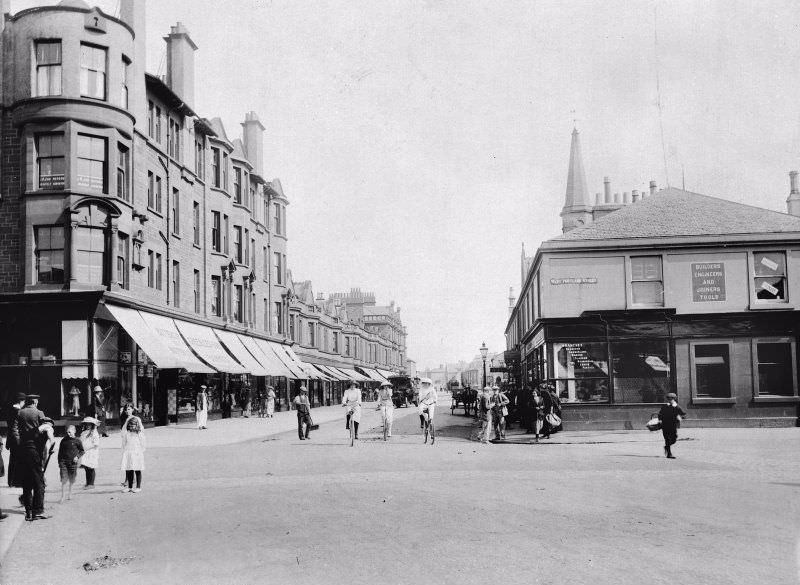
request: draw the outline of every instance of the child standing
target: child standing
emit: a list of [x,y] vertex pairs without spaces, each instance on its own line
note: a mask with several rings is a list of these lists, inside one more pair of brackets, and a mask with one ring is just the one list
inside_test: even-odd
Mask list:
[[57,456],[60,473],[61,485],[61,497],[59,503],[63,503],[65,495],[65,490],[68,484],[68,491],[67,500],[71,499],[72,487],[76,478],[78,462],[84,452],[82,441],[76,437],[76,428],[73,424],[66,427],[66,435],[61,441]]
[[99,454],[100,436],[97,429],[99,423],[98,419],[91,417],[86,417],[83,421],[84,430],[81,433],[80,438],[84,452],[79,464],[84,468],[86,477],[86,484],[84,489],[93,489],[95,480],[96,469],[99,464]]
[[[137,493],[141,491],[142,472],[144,469],[144,453],[146,446],[142,422],[137,416],[131,416],[127,421],[125,429],[122,434],[122,445],[123,451],[122,456],[121,469],[125,471],[127,484],[122,491]],[[136,480],[136,488],[133,487],[134,476]]]

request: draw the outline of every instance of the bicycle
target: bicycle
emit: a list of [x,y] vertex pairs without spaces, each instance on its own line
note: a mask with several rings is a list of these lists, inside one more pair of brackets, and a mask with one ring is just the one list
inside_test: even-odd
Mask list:
[[380,404],[376,410],[380,410],[382,414],[383,422],[383,440],[386,441],[388,440],[388,427],[387,408],[388,408],[386,404]]
[[352,447],[354,446],[355,438],[355,423],[353,419],[354,412],[355,410],[355,406],[349,406],[347,412],[347,417],[349,417],[349,422],[350,446]]
[[429,410],[426,406],[422,411],[424,418],[424,444],[427,444],[429,435],[431,439],[431,445],[434,445],[435,441],[435,434],[434,423],[430,416]]

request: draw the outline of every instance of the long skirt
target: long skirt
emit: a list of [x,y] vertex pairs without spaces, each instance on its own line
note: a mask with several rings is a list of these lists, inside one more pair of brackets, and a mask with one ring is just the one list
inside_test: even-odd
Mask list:
[[273,399],[267,399],[266,406],[266,410],[267,416],[271,416],[274,414],[275,406],[275,400]]
[[196,410],[196,419],[198,428],[207,426],[208,414],[208,410]]

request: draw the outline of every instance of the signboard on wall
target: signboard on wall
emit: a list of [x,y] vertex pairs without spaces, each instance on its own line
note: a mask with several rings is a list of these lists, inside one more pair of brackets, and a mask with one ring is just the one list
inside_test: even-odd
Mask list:
[[720,262],[713,263],[691,263],[692,274],[693,302],[711,302],[726,301],[725,271],[724,263]]

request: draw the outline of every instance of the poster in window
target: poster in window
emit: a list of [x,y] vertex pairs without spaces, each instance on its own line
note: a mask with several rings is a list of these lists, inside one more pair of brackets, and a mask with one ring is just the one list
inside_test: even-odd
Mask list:
[[713,263],[692,263],[692,274],[693,302],[717,302],[726,300],[725,270],[724,263],[720,262]]

